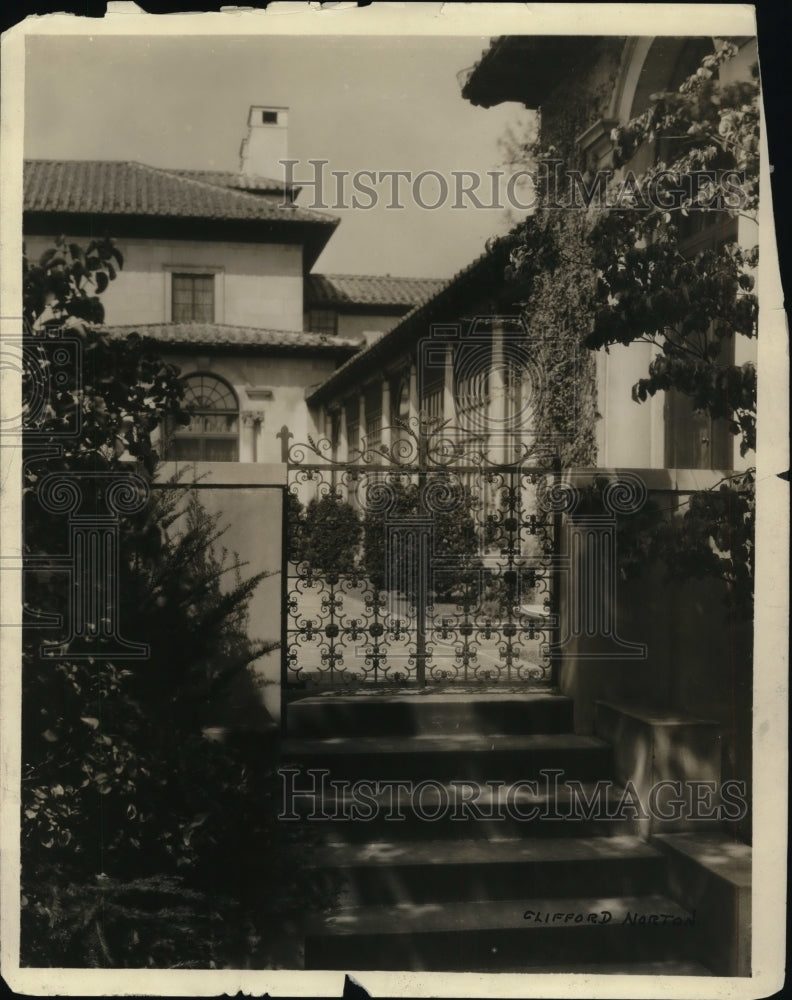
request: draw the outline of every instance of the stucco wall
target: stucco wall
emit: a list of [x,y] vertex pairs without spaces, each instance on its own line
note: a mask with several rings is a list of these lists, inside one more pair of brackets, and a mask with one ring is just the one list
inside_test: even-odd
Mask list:
[[[210,513],[220,512],[219,528],[226,528],[217,548],[227,548],[230,561],[236,552],[246,564],[240,571],[244,580],[263,571],[269,574],[254,591],[249,607],[249,635],[256,640],[279,643],[281,634],[282,594],[281,558],[284,467],[236,464],[229,466],[222,463],[197,463],[185,471],[183,482],[200,479],[198,491],[200,501]],[[240,676],[237,682],[215,706],[214,724],[258,728],[267,722],[267,712],[274,720],[279,720],[281,708],[280,691],[281,649],[277,648],[254,662],[247,676]],[[158,472],[159,483],[165,483],[178,467],[173,463],[163,463]],[[233,572],[220,585],[227,589],[234,584]]]
[[628,346],[614,345],[607,353],[603,351],[596,352],[597,392],[597,408],[602,417],[595,425],[598,465],[605,467],[648,468],[662,468],[664,464],[664,438],[663,393],[638,404],[632,399],[632,386],[641,378],[646,377],[653,353],[652,346],[636,343]]
[[392,329],[401,318],[397,316],[372,313],[370,314],[338,315],[338,334],[342,336],[351,336],[355,337],[366,335],[366,343],[372,343],[380,335]]
[[[305,441],[308,435],[316,436],[317,429],[305,403],[305,387],[322,382],[336,367],[336,359],[298,356],[240,357],[229,355],[168,354],[168,358],[179,366],[184,376],[197,371],[214,373],[230,383],[237,395],[242,416],[240,431],[240,462],[281,462],[281,441],[276,435],[284,424],[294,436],[290,440],[292,444]],[[257,425],[244,419],[245,412],[259,414],[262,420]],[[256,393],[271,390],[271,398],[255,398]]]
[[[116,325],[170,322],[172,316],[169,310],[171,270],[218,269],[215,285],[215,322],[235,325],[248,325],[279,330],[301,330],[303,325],[303,308],[302,248],[297,245],[202,242],[171,240],[145,240],[121,239],[116,242],[124,258],[124,266],[116,281],[112,282],[102,296],[108,323]],[[35,258],[52,244],[47,237],[28,237],[25,242],[28,254]]]

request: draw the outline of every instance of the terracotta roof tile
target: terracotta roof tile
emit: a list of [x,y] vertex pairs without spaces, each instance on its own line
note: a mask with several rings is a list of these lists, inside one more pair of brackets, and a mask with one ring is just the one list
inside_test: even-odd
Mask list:
[[130,161],[30,160],[25,162],[24,185],[24,209],[28,212],[77,213],[85,214],[226,220],[319,222],[331,226],[338,225],[338,217],[292,205],[284,207],[282,195],[254,193],[252,189],[238,190],[240,175],[168,170]]
[[171,169],[167,172],[189,179],[196,180],[227,188],[258,193],[264,193],[282,196],[286,187],[285,182],[268,177],[237,172],[176,169]]
[[349,355],[362,347],[365,343],[363,338],[345,337],[297,331],[283,331],[222,324],[197,322],[121,325],[108,325],[103,327],[113,338],[122,338],[137,332],[141,337],[148,337],[160,343],[175,346],[190,346],[267,348],[292,351],[303,350],[307,352],[334,353]]
[[316,307],[342,307],[346,305],[398,306],[413,307],[432,297],[448,282],[443,279],[425,279],[382,276],[333,274],[312,274],[307,277],[305,294],[307,303]]

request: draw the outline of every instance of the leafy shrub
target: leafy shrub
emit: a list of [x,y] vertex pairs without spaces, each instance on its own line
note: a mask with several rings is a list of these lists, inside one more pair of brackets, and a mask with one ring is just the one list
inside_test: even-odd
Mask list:
[[[24,549],[28,564],[24,595],[28,623],[23,631],[21,841],[22,884],[21,961],[28,965],[127,966],[238,964],[247,934],[259,942],[257,961],[267,963],[266,946],[286,916],[326,900],[326,887],[314,885],[304,865],[313,831],[278,822],[279,787],[273,746],[262,735],[233,733],[218,741],[206,738],[220,697],[233,685],[247,685],[251,701],[257,695],[250,664],[276,644],[250,638],[248,604],[264,573],[243,580],[240,563],[220,547],[219,517],[206,512],[193,490],[147,490],[158,460],[154,436],[165,420],[184,421],[178,368],[161,362],[153,345],[134,335],[118,342],[88,322],[102,320],[101,302],[90,291],[102,290],[121,262],[109,243],[91,244],[85,252],[61,242],[36,264],[24,263],[26,336],[32,356],[45,338],[58,338],[39,322],[45,315],[79,341],[84,364],[53,384],[35,434],[29,436],[24,457]],[[65,489],[79,488],[83,513],[106,512],[109,486],[125,486],[142,501],[134,512],[118,517],[118,560],[110,590],[102,574],[80,573],[75,579],[94,615],[115,614],[124,639],[149,645],[149,656],[132,660],[110,655],[103,628],[59,643],[59,657],[47,657],[45,643],[54,634],[43,616],[59,614],[68,622],[71,583],[48,560],[69,553],[71,521],[41,503],[42,481],[52,472],[62,473]],[[32,401],[40,372],[30,369],[23,378],[23,390]],[[58,437],[64,426],[76,429],[70,438]]]
[[[326,901],[325,889],[312,884],[303,863],[311,848],[310,830],[277,821],[280,787],[272,747],[254,735],[210,742],[203,731],[213,720],[213,705],[231,679],[248,678],[251,698],[257,697],[247,665],[275,645],[249,639],[246,605],[261,574],[222,591],[219,580],[237,566],[216,554],[217,518],[205,512],[192,491],[179,506],[169,491],[157,494],[156,515],[165,525],[180,517],[182,527],[164,540],[161,557],[127,567],[120,612],[127,633],[150,643],[152,656],[138,664],[86,659],[50,661],[40,658],[34,629],[27,630],[24,669],[22,862],[25,900],[23,958],[26,963],[156,965],[168,957],[201,964],[237,961],[235,937],[241,924],[253,928],[256,939],[271,939],[284,916]],[[150,880],[169,879],[170,905],[180,916],[169,934],[154,914],[140,916],[130,900]],[[72,907],[98,913],[94,923],[69,916]],[[217,921],[192,920],[193,907],[198,914],[217,912]]]
[[[392,496],[387,512],[376,509],[367,510],[363,524],[364,551],[363,560],[367,576],[376,589],[387,589],[392,583],[386,576],[387,525],[401,522],[407,530],[412,519],[431,517],[433,534],[433,556],[453,557],[448,568],[436,568],[429,583],[438,601],[463,599],[466,593],[478,580],[476,569],[479,565],[479,539],[475,521],[472,515],[474,500],[468,489],[439,474],[433,474],[429,483],[420,484],[395,476],[385,486]],[[427,507],[426,494],[428,490],[436,491],[438,502]]]
[[307,531],[305,521],[305,508],[295,493],[288,489],[286,494],[287,548],[289,561],[296,564],[304,560],[305,556],[307,539]]
[[307,506],[304,523],[305,539],[303,557],[313,569],[324,573],[349,574],[355,571],[362,530],[360,520],[353,508],[334,493],[312,499]]

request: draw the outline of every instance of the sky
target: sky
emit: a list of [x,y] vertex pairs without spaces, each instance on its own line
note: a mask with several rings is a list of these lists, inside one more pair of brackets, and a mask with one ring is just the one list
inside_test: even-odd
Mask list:
[[[483,110],[462,99],[457,74],[477,61],[489,43],[489,36],[128,36],[49,36],[27,38],[25,97],[25,156],[34,158],[135,160],[161,167],[235,170],[251,103],[289,107],[289,156],[306,165],[295,168],[296,180],[312,176],[309,159],[328,160],[326,170],[436,170],[452,183],[452,170],[485,172],[501,167],[504,156],[498,142],[508,130],[530,121],[530,112],[513,103]],[[381,198],[375,209],[347,208],[336,212],[342,220],[314,271],[446,278],[482,253],[486,239],[505,231],[509,222],[503,209],[453,208],[451,195],[437,210],[423,209],[407,196],[404,210],[385,209],[387,186],[377,186]],[[434,180],[421,189],[426,203],[438,199]],[[299,203],[310,204],[311,191],[306,188]]]

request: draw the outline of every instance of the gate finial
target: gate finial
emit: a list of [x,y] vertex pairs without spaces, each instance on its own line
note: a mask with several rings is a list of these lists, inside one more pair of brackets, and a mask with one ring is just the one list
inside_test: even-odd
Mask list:
[[288,427],[284,424],[279,432],[276,433],[276,438],[281,439],[281,460],[284,464],[288,462],[289,452],[289,439],[293,438],[294,434],[289,431]]

